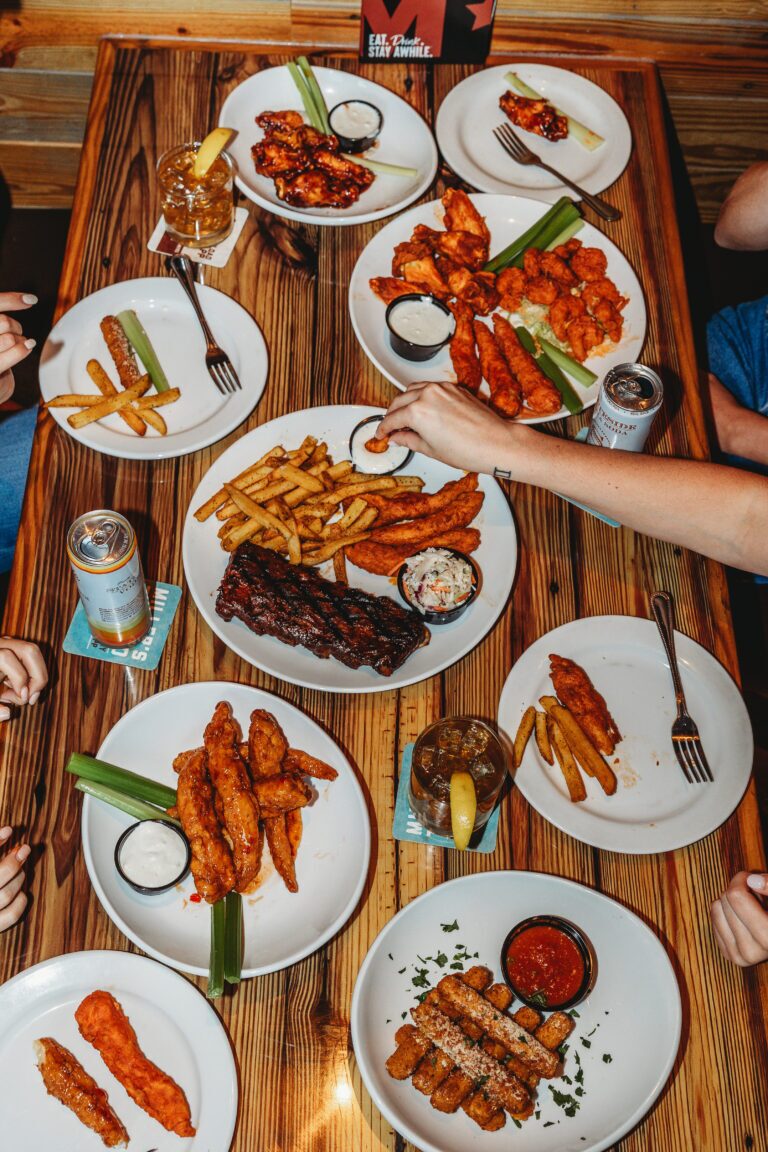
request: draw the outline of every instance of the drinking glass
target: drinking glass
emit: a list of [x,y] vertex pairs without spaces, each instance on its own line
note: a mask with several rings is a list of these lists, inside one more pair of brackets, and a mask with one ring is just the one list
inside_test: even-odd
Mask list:
[[178,145],[166,151],[158,160],[157,171],[162,210],[167,230],[183,244],[192,247],[205,247],[217,244],[227,236],[232,228],[234,216],[233,187],[233,164],[226,152],[221,152],[203,176],[197,178],[192,170],[200,141]]
[[444,718],[427,727],[418,737],[413,750],[409,788],[409,804],[422,826],[439,835],[451,837],[450,780],[454,771],[469,771],[475,783],[477,806],[474,832],[484,827],[496,802],[507,771],[507,756],[504,746],[495,732],[483,721],[470,716]]

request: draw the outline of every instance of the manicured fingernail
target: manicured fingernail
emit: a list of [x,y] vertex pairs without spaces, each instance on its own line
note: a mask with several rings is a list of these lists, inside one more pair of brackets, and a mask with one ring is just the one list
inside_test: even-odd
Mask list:
[[30,845],[22,845],[16,853],[16,858],[18,862],[22,863],[29,857],[31,850]]
[[31,695],[29,699],[29,704],[32,705],[36,704],[39,699],[41,694],[39,690]]
[[37,342],[35,339],[30,338],[24,341],[24,345],[27,349],[31,350],[35,347]]
[[12,826],[5,826],[0,829],[0,839],[5,840],[11,835],[12,831]]
[[32,305],[38,303],[38,297],[33,294],[22,294],[22,300],[25,304]]
[[752,874],[747,877],[747,885],[752,889],[758,891],[764,891],[766,887],[766,876],[763,874]]
[[22,702],[27,703],[29,699],[29,688],[25,685],[21,690],[19,695]]
[[11,716],[11,712],[10,708],[6,705],[0,705],[0,721],[8,720]]

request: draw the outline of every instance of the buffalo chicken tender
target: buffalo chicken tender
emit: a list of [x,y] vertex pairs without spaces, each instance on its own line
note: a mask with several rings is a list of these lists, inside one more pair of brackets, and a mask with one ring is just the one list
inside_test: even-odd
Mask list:
[[128,1132],[110,1105],[107,1094],[86,1071],[74,1055],[54,1039],[48,1037],[37,1040],[34,1045],[37,1057],[37,1065],[48,1093],[72,1111],[80,1122],[100,1137],[107,1148],[127,1147],[129,1140]]
[[231,705],[221,701],[216,707],[213,717],[205,730],[204,739],[210,777],[219,799],[227,836],[231,840],[236,879],[235,890],[242,893],[252,890],[260,870],[263,843],[258,802],[252,788],[247,769],[239,753],[240,733],[239,726],[232,716]]
[[234,888],[236,880],[231,851],[223,836],[217,815],[212,784],[208,773],[205,750],[201,748],[177,756],[173,766],[178,773],[177,794],[178,815],[191,849],[191,869],[197,892],[209,903],[214,904]]
[[148,1059],[142,1051],[131,1023],[116,999],[107,991],[95,991],[84,999],[75,1012],[75,1018],[82,1036],[97,1049],[112,1075],[117,1079],[137,1105],[166,1129],[182,1137],[193,1137],[196,1131],[192,1124],[189,1104],[182,1088],[168,1075]]
[[455,320],[455,328],[449,346],[451,360],[458,383],[474,393],[478,393],[482,380],[482,372],[476,349],[473,324],[473,311],[468,305],[458,300],[449,305]]
[[535,360],[523,347],[511,324],[501,316],[494,315],[494,330],[505,359],[517,380],[526,404],[530,411],[538,415],[551,415],[559,411],[562,401],[559,391],[541,370]]
[[481,322],[475,321],[474,330],[480,357],[483,376],[489,385],[491,405],[508,418],[514,418],[519,413],[521,406],[521,388],[505,357],[501,347],[490,330]]

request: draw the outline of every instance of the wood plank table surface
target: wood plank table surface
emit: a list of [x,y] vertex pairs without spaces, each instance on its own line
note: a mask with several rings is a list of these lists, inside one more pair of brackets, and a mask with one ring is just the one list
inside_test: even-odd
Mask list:
[[[683,1039],[674,1072],[655,1109],[619,1146],[626,1152],[722,1152],[767,1148],[768,984],[765,972],[742,973],[723,963],[707,923],[709,905],[739,867],[760,868],[763,852],[753,789],[722,829],[687,849],[659,856],[626,856],[593,850],[559,832],[530,808],[514,787],[504,802],[496,851],[488,857],[394,842],[390,832],[401,751],[427,723],[443,715],[470,713],[494,719],[505,675],[524,650],[549,629],[577,618],[610,613],[649,617],[649,594],[670,587],[678,602],[678,625],[738,675],[725,580],[720,567],[684,550],[605,525],[549,494],[517,485],[510,491],[522,545],[515,589],[501,621],[472,653],[442,675],[397,692],[352,696],[301,690],[254,670],[223,646],[202,621],[186,589],[158,671],[146,672],[65,655],[61,646],[77,600],[65,550],[66,527],[83,511],[104,506],[124,512],[135,526],[148,576],[183,586],[180,527],[193,491],[210,464],[244,431],[291,410],[327,403],[387,404],[394,392],[358,348],[347,312],[347,286],[357,255],[382,223],[333,229],[287,223],[251,205],[249,219],[228,267],[206,273],[207,281],[240,301],[260,325],[269,347],[270,371],[265,395],[248,422],[225,441],[189,457],[156,463],[122,461],[95,454],[64,434],[46,414],[40,418],[4,630],[39,641],[49,660],[52,683],[42,702],[0,728],[2,820],[25,828],[35,850],[29,913],[0,943],[3,980],[45,958],[80,949],[132,949],[101,909],[89,882],[80,848],[80,804],[62,770],[72,750],[93,751],[126,710],[158,691],[187,682],[220,679],[259,685],[298,705],[329,730],[350,757],[366,790],[373,830],[372,860],[364,897],[348,925],[325,948],[288,970],[247,982],[217,1004],[236,1051],[240,1073],[240,1115],[233,1147],[239,1152],[404,1149],[362,1086],[348,1039],[353,980],[371,942],[394,913],[417,895],[451,877],[485,869],[532,869],[575,879],[612,896],[638,914],[660,936],[679,977],[684,1009]],[[57,314],[98,288],[134,277],[164,274],[161,260],[145,243],[159,215],[154,162],[167,147],[212,128],[227,92],[253,72],[288,58],[250,45],[196,45],[108,39],[101,45]],[[649,451],[699,457],[707,455],[657,74],[645,61],[550,57],[599,83],[623,105],[633,130],[633,158],[609,196],[625,213],[620,224],[604,227],[634,265],[647,298],[649,326],[643,361],[663,368],[667,389],[665,415],[653,429]],[[380,81],[414,105],[431,123],[445,93],[472,69],[456,66],[398,65],[360,66],[352,56],[314,58]],[[565,431],[572,436],[583,418],[569,419]]]

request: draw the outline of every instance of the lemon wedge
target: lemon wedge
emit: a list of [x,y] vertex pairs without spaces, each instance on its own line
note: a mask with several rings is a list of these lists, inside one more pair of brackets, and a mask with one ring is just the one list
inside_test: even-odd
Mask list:
[[450,809],[452,833],[456,849],[465,850],[469,843],[474,828],[477,806],[477,800],[474,779],[468,771],[457,771],[452,774],[450,781]]
[[235,130],[224,127],[218,127],[211,131],[202,142],[196,154],[193,169],[193,175],[197,178],[202,178],[213,164],[221,152],[229,142]]

